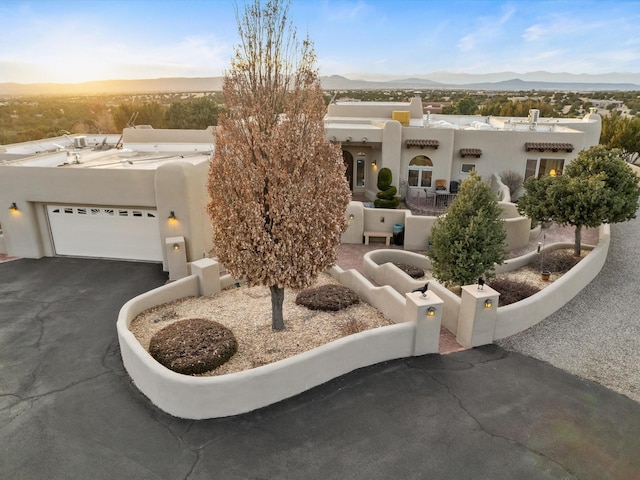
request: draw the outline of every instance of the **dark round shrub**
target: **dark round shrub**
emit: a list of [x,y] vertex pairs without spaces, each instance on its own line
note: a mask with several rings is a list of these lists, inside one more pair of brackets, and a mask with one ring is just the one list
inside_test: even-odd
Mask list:
[[543,264],[544,270],[547,270],[553,273],[566,273],[581,260],[581,257],[576,257],[573,253],[573,249],[559,249],[544,254],[543,259]]
[[359,298],[357,294],[350,289],[341,285],[328,284],[303,290],[296,296],[296,304],[302,305],[312,310],[333,311],[337,311],[359,302]]
[[394,263],[394,265],[412,278],[416,279],[424,276],[425,272],[421,269],[412,265],[401,263]]
[[529,297],[539,292],[541,289],[528,283],[510,280],[505,278],[498,277],[491,279],[488,283],[489,286],[500,293],[499,302],[499,306],[505,306],[519,301]]
[[228,361],[237,352],[237,342],[231,330],[214,321],[202,319],[184,319],[169,325],[155,334],[150,341],[149,351],[153,358],[166,367],[178,373],[189,375],[200,374],[214,369]]

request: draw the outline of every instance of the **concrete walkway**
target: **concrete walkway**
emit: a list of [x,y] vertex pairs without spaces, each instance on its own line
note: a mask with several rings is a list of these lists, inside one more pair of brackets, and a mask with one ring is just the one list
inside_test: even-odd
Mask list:
[[188,421],[170,417],[154,407],[132,384],[122,366],[114,325],[120,305],[135,295],[166,282],[158,265],[68,258],[47,258],[39,260],[18,260],[0,264],[0,478],[7,479],[287,479],[418,479],[429,478],[518,479],[596,479],[637,480],[640,469],[640,403],[542,362],[492,346],[442,356],[433,355],[384,363],[354,372],[279,404],[237,417],[205,421]]

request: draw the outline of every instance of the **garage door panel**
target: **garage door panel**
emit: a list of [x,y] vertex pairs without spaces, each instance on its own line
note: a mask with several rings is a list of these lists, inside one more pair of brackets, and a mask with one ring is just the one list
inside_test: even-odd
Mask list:
[[156,261],[162,261],[162,252],[159,234],[159,225],[156,211],[147,209],[117,208],[108,207],[48,205],[47,209],[56,255],[66,255]]

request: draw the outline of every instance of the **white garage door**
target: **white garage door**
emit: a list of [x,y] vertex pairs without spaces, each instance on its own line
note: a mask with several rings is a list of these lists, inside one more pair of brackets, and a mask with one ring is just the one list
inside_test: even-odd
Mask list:
[[47,205],[47,212],[56,254],[63,255],[154,261],[162,261],[162,251],[160,239],[157,210],[87,206]]

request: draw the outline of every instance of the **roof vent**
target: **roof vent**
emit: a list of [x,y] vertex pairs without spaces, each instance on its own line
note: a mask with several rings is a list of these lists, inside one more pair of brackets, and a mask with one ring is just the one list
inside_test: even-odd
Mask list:
[[77,137],[74,137],[74,147],[77,148],[84,148],[87,146],[86,137],[87,136],[81,136]]

